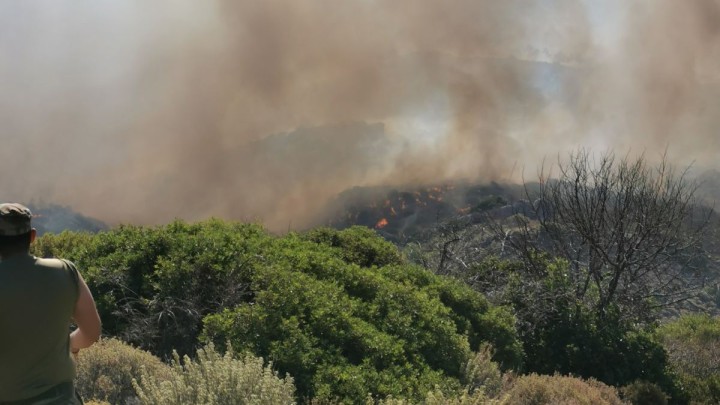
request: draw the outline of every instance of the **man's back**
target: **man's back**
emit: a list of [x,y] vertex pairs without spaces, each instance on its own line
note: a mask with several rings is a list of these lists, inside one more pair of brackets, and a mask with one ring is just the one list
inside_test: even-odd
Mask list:
[[29,255],[18,255],[0,261],[0,337],[0,401],[11,401],[35,396],[62,382],[72,382],[75,373],[74,365],[69,353],[69,325],[78,297],[78,274],[73,266],[56,259],[39,259]]

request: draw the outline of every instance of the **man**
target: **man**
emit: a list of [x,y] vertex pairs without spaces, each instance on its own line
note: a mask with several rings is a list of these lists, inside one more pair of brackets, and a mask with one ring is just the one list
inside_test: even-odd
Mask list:
[[[20,203],[0,204],[0,404],[73,405],[82,403],[74,388],[75,366],[71,354],[89,346],[99,339],[101,330],[100,321],[93,298],[84,280],[72,263],[66,260],[37,258],[29,254],[30,244],[36,239],[36,230],[31,227],[32,212]],[[69,334],[71,321],[77,325],[77,329]]]

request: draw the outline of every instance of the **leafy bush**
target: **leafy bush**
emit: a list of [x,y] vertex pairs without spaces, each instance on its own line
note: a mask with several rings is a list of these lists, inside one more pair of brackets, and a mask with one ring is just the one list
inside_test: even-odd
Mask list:
[[720,318],[701,314],[686,315],[659,328],[659,332],[664,346],[667,350],[670,364],[679,377],[684,390],[691,401],[698,404],[716,404],[720,402]]
[[463,382],[470,393],[474,393],[479,390],[490,397],[494,397],[501,391],[503,382],[501,373],[497,364],[491,360],[492,354],[492,347],[488,344],[483,344],[478,352],[469,360],[464,369],[463,378]]
[[504,370],[522,365],[522,348],[515,331],[515,319],[508,309],[491,306],[484,297],[461,283],[439,277],[421,268],[405,264],[397,248],[367,228],[355,227],[340,231],[320,228],[301,235],[292,233],[279,238],[268,234],[259,226],[212,220],[194,224],[178,221],[159,227],[122,226],[111,231],[81,237],[71,233],[42,237],[37,252],[65,257],[77,262],[97,300],[105,335],[117,336],[164,359],[176,349],[181,356],[195,353],[203,327],[205,338],[223,346],[229,339],[236,348],[273,361],[280,373],[294,376],[299,397],[363,402],[368,392],[379,398],[394,395],[420,400],[437,386],[447,393],[460,392],[463,366],[484,341],[496,348],[493,358]]
[[668,396],[655,384],[639,380],[626,386],[621,389],[622,397],[633,405],[667,405]]
[[376,301],[368,304],[345,295],[342,288],[334,283],[323,282],[305,274],[286,270],[268,271],[259,281],[255,303],[206,318],[206,334],[220,342],[228,339],[237,347],[259,353],[274,361],[280,370],[295,376],[299,393],[306,397],[329,398],[337,397],[350,401],[361,401],[368,391],[381,396],[392,394],[415,397],[439,385],[449,389],[459,389],[459,382],[448,377],[456,376],[469,355],[468,343],[457,333],[445,307],[411,288],[388,283],[378,283]]
[[272,370],[272,364],[264,365],[264,360],[250,355],[238,359],[230,348],[223,356],[215,350],[213,344],[197,350],[197,361],[185,356],[181,364],[179,355],[175,352],[170,379],[158,379],[151,374],[143,372],[139,382],[133,382],[142,403],[146,405],[185,405],[189,404],[202,405],[242,405],[246,404],[269,405],[294,404],[294,389],[292,377],[279,378],[276,372]]
[[679,395],[673,375],[667,371],[668,360],[664,349],[650,324],[646,326],[630,324],[622,320],[615,307],[610,307],[601,317],[589,303],[579,299],[572,279],[573,275],[565,261],[538,256],[533,261],[536,267],[526,267],[521,263],[491,259],[475,265],[475,278],[481,291],[496,290],[493,294],[500,303],[512,305],[518,319],[518,330],[525,354],[525,371],[546,374],[560,373],[577,375],[584,378],[595,378],[607,384],[621,386],[640,379],[655,383],[674,395]]
[[280,371],[293,375],[300,397],[323,399],[336,398],[361,404],[368,391],[380,399],[389,395],[419,400],[437,385],[448,392],[460,390],[461,369],[482,341],[491,341],[506,366],[520,364],[521,349],[514,332],[514,320],[508,311],[491,307],[484,298],[462,284],[441,278],[415,266],[403,265],[363,268],[353,261],[345,261],[331,244],[323,242],[332,231],[316,231],[313,236],[289,235],[276,241],[263,257],[272,265],[256,269],[251,287],[255,301],[205,318],[205,336],[219,344],[229,339],[237,347],[273,360]]
[[720,317],[714,318],[704,314],[690,314],[660,327],[659,332],[666,347],[671,361],[684,371],[699,377],[706,377],[719,372],[720,356]]
[[121,226],[113,230],[92,235],[67,232],[57,235],[43,235],[34,246],[36,254],[43,256],[57,256],[71,259],[78,265],[94,295],[103,323],[103,332],[148,350],[162,357],[167,357],[174,349],[183,354],[194,352],[204,316],[250,299],[247,288],[253,268],[260,259],[261,245],[271,239],[259,225],[228,223],[217,219],[195,224],[189,224],[179,221],[160,227]]
[[37,238],[31,246],[32,253],[39,257],[62,257],[69,252],[83,249],[90,245],[95,237],[95,235],[91,233],[65,231],[59,234],[45,234],[41,237]]
[[336,250],[345,261],[356,264],[363,267],[368,267],[375,266],[380,267],[395,264],[401,264],[402,260],[398,249],[391,243],[377,236],[375,232],[367,227],[359,226],[354,226],[340,231],[330,228],[318,228],[305,233],[304,238],[310,241],[327,245],[337,249]]
[[518,378],[507,392],[506,397],[500,402],[504,405],[621,405],[625,403],[618,397],[617,391],[611,387],[592,379],[584,380],[578,378],[555,375],[555,376],[531,374]]
[[152,375],[154,379],[161,380],[169,376],[169,367],[155,356],[126,344],[117,339],[103,339],[87,349],[82,350],[78,357],[76,386],[81,395],[85,398],[107,401],[114,404],[123,404],[136,397],[132,384],[133,379],[140,379],[141,369],[148,375]]

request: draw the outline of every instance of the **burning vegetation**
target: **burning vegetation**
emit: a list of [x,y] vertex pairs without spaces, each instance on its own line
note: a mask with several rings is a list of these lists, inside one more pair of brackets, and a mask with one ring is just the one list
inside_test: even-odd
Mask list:
[[493,209],[500,209],[523,197],[523,189],[517,185],[503,185],[498,183],[476,184],[462,182],[410,187],[405,188],[377,187],[354,188],[343,193],[333,202],[335,215],[327,222],[330,227],[344,228],[354,225],[363,225],[376,230],[389,240],[401,242],[441,222],[455,217],[471,215]]

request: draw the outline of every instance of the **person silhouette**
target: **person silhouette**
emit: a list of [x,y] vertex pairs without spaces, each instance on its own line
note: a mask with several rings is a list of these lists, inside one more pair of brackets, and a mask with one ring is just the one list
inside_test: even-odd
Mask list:
[[[101,332],[101,322],[90,290],[74,264],[68,260],[38,258],[30,254],[30,246],[37,234],[31,223],[32,215],[30,209],[19,203],[0,203],[0,404],[57,405],[74,405],[83,403],[74,386],[75,372],[75,357],[80,350],[90,346],[99,339]],[[77,324],[77,328],[70,333],[71,323]]]

